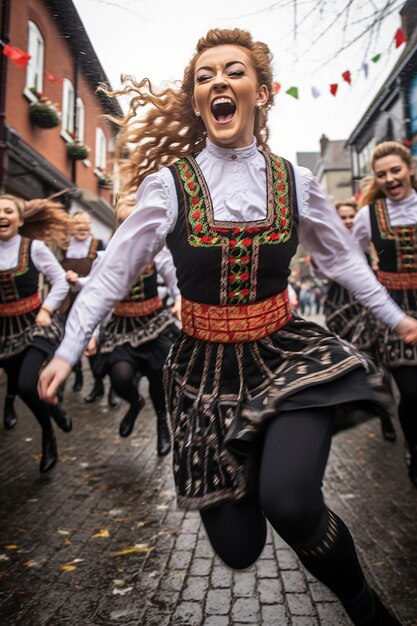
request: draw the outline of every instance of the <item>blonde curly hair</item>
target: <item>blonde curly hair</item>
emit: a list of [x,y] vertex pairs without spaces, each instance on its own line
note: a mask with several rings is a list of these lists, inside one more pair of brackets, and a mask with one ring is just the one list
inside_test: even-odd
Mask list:
[[[110,91],[103,85],[99,88],[110,96],[131,96],[129,113],[122,119],[110,118],[121,127],[115,151],[121,162],[121,174],[126,178],[126,188],[137,188],[147,175],[171,164],[176,160],[201,149],[205,146],[206,135],[204,124],[200,117],[196,117],[192,107],[192,98],[194,91],[194,77],[197,60],[204,50],[221,45],[238,45],[249,51],[258,80],[259,86],[266,85],[269,94],[266,106],[256,112],[254,132],[258,147],[268,152],[269,148],[268,144],[267,111],[272,105],[274,96],[271,51],[265,43],[254,41],[249,32],[237,29],[212,29],[198,41],[195,52],[184,72],[183,80],[178,87],[168,87],[159,91],[153,88],[150,80],[146,77],[138,83],[133,76],[122,76],[124,87],[120,90]],[[138,114],[142,107],[146,110],[140,119]]]
[[[391,141],[386,141],[377,145],[374,149],[371,155],[371,167],[374,168],[375,161],[386,156],[396,155],[400,157],[409,168],[415,165],[411,152],[408,148],[399,142]],[[385,197],[383,193],[378,188],[375,175],[371,174],[363,178],[360,184],[360,190],[361,194],[360,203],[361,207],[374,203],[376,199]],[[417,182],[414,174],[411,178],[411,186],[417,191]]]

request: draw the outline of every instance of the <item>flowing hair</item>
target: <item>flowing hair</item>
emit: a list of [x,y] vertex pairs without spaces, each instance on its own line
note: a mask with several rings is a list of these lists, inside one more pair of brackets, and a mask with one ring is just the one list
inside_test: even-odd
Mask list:
[[[381,158],[392,155],[396,155],[400,157],[408,167],[412,167],[414,164],[411,152],[408,148],[399,142],[391,141],[379,143],[374,149],[371,156],[371,167],[374,168],[375,161]],[[363,178],[360,184],[361,197],[360,200],[360,207],[374,203],[377,199],[386,197],[378,188],[375,175],[372,174]],[[414,173],[411,177],[411,186],[417,191],[417,182]]]
[[40,239],[49,245],[54,244],[61,248],[66,247],[68,240],[68,235],[71,222],[71,218],[60,203],[53,200],[56,195],[43,199],[26,200],[11,194],[1,194],[0,199],[4,199],[9,200],[14,203],[18,211],[20,217],[24,223],[19,229],[19,233],[23,236],[32,239]]
[[[129,113],[123,119],[109,118],[121,128],[116,146],[116,154],[120,161],[120,172],[125,179],[127,188],[137,188],[147,175],[171,164],[176,160],[199,150],[205,146],[206,133],[203,121],[195,115],[191,104],[194,91],[194,78],[196,63],[201,53],[207,49],[221,45],[239,45],[249,52],[258,80],[259,86],[266,85],[269,95],[265,107],[256,110],[254,133],[258,147],[265,151],[269,151],[268,143],[267,111],[272,105],[274,96],[272,66],[272,55],[267,45],[253,40],[249,32],[235,28],[231,30],[225,29],[212,29],[198,41],[195,52],[184,72],[183,80],[176,86],[157,90],[153,88],[150,80],[145,78],[138,82],[131,76],[122,76],[123,89],[110,91],[103,84],[98,88],[110,96],[131,96]],[[142,116],[138,115],[141,108],[145,109]]]

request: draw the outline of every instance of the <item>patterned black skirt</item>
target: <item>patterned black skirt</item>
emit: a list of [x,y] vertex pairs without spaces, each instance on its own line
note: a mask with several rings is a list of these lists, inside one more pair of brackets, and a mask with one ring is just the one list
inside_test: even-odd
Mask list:
[[330,406],[343,413],[360,408],[371,416],[386,414],[385,407],[380,404],[369,385],[368,378],[372,373],[372,364],[349,344],[337,338],[319,325],[295,316],[279,331],[258,341],[238,344],[216,344],[203,341],[184,335],[174,344],[165,366],[164,381],[170,413],[174,442],[173,463],[178,505],[186,509],[204,508],[229,500],[237,500],[245,496],[253,486],[253,476],[265,426],[270,419],[278,419],[281,412],[313,407]]
[[35,324],[35,320],[38,310],[37,310],[18,316],[0,317],[0,368],[2,362],[14,357],[24,351],[27,347],[32,346],[38,347],[49,355],[51,355],[62,340],[64,333],[64,320],[57,312],[52,315],[50,326],[42,327]]
[[122,361],[131,363],[135,369],[142,370],[141,365],[145,363],[151,370],[162,370],[171,346],[177,339],[180,334],[175,317],[169,309],[161,309],[147,316],[139,317],[132,317],[112,316],[101,332],[99,343],[99,351],[94,362],[93,369],[95,375],[101,377],[109,374],[113,364]]
[[[403,366],[417,366],[417,346],[413,346],[405,343],[397,334],[381,322],[378,323],[378,339],[381,358],[387,369],[392,369]],[[391,296],[403,310],[407,314],[417,319],[417,290],[388,290]]]
[[378,350],[378,332],[379,324],[376,318],[351,295],[349,291],[337,283],[332,282],[329,287],[324,305],[323,311],[325,318],[326,324],[330,331],[354,345],[359,350],[377,354]]

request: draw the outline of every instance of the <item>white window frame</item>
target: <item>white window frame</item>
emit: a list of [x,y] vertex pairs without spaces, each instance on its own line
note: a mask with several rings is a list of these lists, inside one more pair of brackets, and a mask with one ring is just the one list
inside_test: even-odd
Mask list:
[[95,157],[95,168],[94,173],[101,178],[103,177],[103,174],[101,173],[99,168],[105,169],[107,162],[107,139],[105,133],[101,127],[96,127]]
[[39,93],[43,92],[44,57],[44,52],[45,46],[44,39],[38,27],[33,21],[29,20],[28,23],[28,52],[31,56],[26,69],[26,82],[24,90],[24,95],[32,102],[38,102],[38,98],[30,90],[31,87],[35,87]]
[[85,107],[82,99],[78,96],[76,99],[76,127],[75,131],[80,142],[84,143],[85,125]]
[[61,135],[65,141],[69,143],[73,141],[70,133],[74,133],[74,88],[70,80],[64,77],[63,82],[62,111],[62,116]]

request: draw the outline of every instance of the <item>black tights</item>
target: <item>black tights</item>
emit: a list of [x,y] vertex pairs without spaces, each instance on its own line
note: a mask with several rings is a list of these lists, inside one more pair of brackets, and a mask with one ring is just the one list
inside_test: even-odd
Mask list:
[[38,379],[40,370],[46,359],[46,353],[39,349],[34,347],[28,347],[24,353],[10,360],[5,366],[5,370],[8,378],[17,381],[15,389],[17,393],[29,408],[35,416],[43,431],[51,431],[50,411],[48,404],[40,400],[37,390]]
[[[116,393],[122,398],[131,404],[138,402],[139,397],[139,393],[137,388],[136,379],[138,372],[138,368],[135,368],[129,361],[119,361],[112,366],[110,373],[111,382]],[[140,368],[139,373],[146,376],[149,381],[149,393],[156,412],[157,411],[164,410],[166,406],[165,401],[165,396],[162,379],[162,370],[155,370],[145,364]]]
[[398,410],[398,414],[400,422],[405,438],[410,445],[417,446],[417,367],[409,366],[402,366],[404,367],[393,368],[391,372],[400,392],[400,400]]
[[228,502],[214,508],[201,511],[201,516],[212,546],[226,564],[237,569],[248,567],[258,558],[265,544],[266,518],[276,531],[296,552],[306,568],[337,595],[345,605],[356,599],[363,592],[365,581],[349,531],[342,521],[324,505],[322,493],[322,481],[330,447],[332,432],[332,409],[320,408],[287,412],[272,420],[267,430],[260,463],[259,493],[239,502]]

